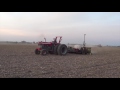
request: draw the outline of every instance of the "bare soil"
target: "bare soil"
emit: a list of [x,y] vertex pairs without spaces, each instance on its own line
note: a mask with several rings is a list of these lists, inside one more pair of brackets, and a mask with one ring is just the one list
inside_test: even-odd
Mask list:
[[0,78],[120,78],[120,47],[92,47],[92,55],[87,55],[73,54],[69,53],[65,56],[61,56],[57,55],[49,54],[47,56],[35,55],[34,51],[37,46],[38,45],[14,45],[10,44],[12,45],[0,45]]

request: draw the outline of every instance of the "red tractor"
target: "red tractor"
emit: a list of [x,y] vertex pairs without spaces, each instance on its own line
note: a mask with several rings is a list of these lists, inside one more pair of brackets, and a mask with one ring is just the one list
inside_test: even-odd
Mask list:
[[[46,55],[49,53],[51,54],[62,55],[66,55],[67,53],[67,46],[64,44],[60,44],[60,43],[62,39],[62,37],[60,36],[56,36],[58,37],[54,38],[54,41],[50,42],[46,42],[46,39],[44,37],[45,41],[45,42],[42,42],[42,41],[38,43],[39,48],[36,48],[35,50],[35,54],[39,55],[37,54]],[[59,42],[57,42],[57,40],[59,37]]]

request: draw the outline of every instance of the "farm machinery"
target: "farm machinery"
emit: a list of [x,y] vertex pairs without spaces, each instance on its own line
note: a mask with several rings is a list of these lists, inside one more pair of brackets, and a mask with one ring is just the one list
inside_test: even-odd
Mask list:
[[83,45],[74,44],[70,44],[66,47],[68,47],[68,52],[71,53],[84,54],[92,54],[91,51],[91,47],[86,47],[85,38],[86,33],[85,35],[84,33],[84,40]]
[[70,44],[72,45],[68,45],[68,53],[72,53],[81,54],[92,54],[91,51],[91,47],[87,47],[79,45],[74,45]]
[[[46,39],[44,37],[45,41],[45,42],[42,42],[42,41],[38,43],[39,48],[36,48],[35,50],[35,54],[39,55],[37,54],[46,55],[49,53],[51,54],[62,55],[66,55],[68,50],[66,45],[64,44],[59,43],[61,42],[62,38],[61,36],[56,36],[58,37],[54,38],[54,41],[50,42],[46,42]],[[59,39],[59,40],[56,39],[60,38]],[[57,42],[58,41],[60,42]]]

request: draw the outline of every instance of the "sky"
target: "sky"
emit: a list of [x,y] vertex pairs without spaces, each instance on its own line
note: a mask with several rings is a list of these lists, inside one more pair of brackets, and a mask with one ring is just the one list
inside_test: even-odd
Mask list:
[[85,39],[86,44],[97,45],[95,44],[108,45],[112,45],[116,46],[120,45],[120,12],[0,12],[0,41],[26,41],[31,42],[36,41],[34,42],[43,41],[45,36],[47,42],[51,42],[56,36],[62,36],[62,40],[61,43],[65,43],[83,44],[84,38],[84,34],[86,34]]

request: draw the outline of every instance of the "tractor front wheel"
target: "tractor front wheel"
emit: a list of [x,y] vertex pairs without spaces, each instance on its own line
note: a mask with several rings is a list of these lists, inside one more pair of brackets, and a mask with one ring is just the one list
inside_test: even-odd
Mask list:
[[35,49],[35,54],[38,55],[40,54],[40,51],[37,49]]

